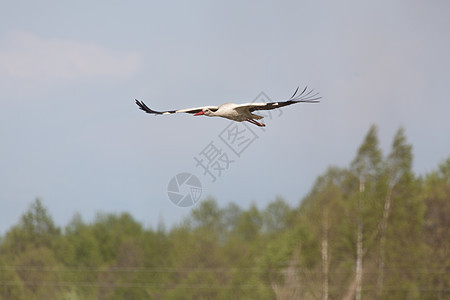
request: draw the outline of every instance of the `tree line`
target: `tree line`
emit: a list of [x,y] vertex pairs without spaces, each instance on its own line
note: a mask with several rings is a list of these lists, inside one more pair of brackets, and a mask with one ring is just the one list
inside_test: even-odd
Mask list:
[[427,175],[419,176],[412,171],[412,146],[407,142],[404,130],[400,128],[394,137],[390,152],[384,156],[379,146],[376,126],[372,125],[350,165],[345,168],[331,167],[316,180],[308,195],[294,208],[279,197],[262,209],[253,204],[245,210],[233,202],[221,208],[213,198],[203,200],[194,208],[186,219],[169,229],[162,224],[155,229],[145,228],[129,214],[98,214],[93,222],[87,223],[77,213],[64,229],[56,226],[40,199],[35,200],[21,218],[0,240],[0,299],[284,299],[449,299],[450,293],[450,157]]

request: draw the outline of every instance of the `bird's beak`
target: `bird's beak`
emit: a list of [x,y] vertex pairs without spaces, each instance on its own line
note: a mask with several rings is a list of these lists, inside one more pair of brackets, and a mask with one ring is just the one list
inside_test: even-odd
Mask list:
[[193,115],[195,116],[204,115],[204,111],[201,111],[195,114]]

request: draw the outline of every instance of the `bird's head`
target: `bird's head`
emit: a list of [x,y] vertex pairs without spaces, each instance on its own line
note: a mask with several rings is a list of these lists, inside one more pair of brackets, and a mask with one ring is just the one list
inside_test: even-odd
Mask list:
[[205,109],[201,109],[203,110],[197,113],[193,115],[195,116],[204,115],[206,116],[210,116],[214,113],[208,108],[203,108]]

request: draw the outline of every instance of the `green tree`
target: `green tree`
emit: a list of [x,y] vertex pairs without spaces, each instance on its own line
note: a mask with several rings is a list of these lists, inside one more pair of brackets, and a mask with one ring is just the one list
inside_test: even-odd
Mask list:
[[262,228],[263,222],[261,214],[259,210],[253,203],[248,210],[243,212],[238,219],[236,223],[236,228],[235,226],[236,231],[241,237],[241,238],[245,240],[250,241],[259,237],[260,232]]
[[3,251],[15,255],[19,254],[26,251],[30,248],[36,248],[45,247],[52,248],[54,244],[60,236],[61,232],[59,228],[55,226],[53,221],[47,210],[39,199],[36,199],[30,206],[27,212],[23,214],[18,225],[13,227],[7,234],[1,245]]
[[113,263],[117,258],[119,248],[126,239],[133,237],[140,237],[143,233],[143,229],[141,224],[134,220],[132,216],[128,213],[123,213],[118,216],[113,214],[98,214],[94,223],[91,227],[96,240],[97,240],[99,247],[99,252],[102,259],[102,263]]
[[202,231],[204,234],[208,235],[212,238],[217,239],[223,241],[225,230],[225,226],[223,218],[223,214],[222,210],[218,207],[217,203],[214,199],[210,198],[201,202],[198,207],[197,207],[192,210],[190,219],[188,220],[189,224],[198,230]]
[[66,284],[67,280],[64,266],[57,261],[52,250],[46,247],[40,247],[38,248],[29,248],[16,256],[13,262],[22,283],[25,289],[26,294],[26,298],[47,299],[55,299],[67,289]]
[[144,262],[144,252],[139,240],[133,237],[124,240],[124,241],[118,250],[116,262],[105,269],[99,277],[99,282],[102,282],[101,286],[98,290],[97,295],[97,299],[144,299],[150,297],[150,288],[147,290],[147,280],[149,279],[145,271]]
[[426,175],[424,187],[423,196],[425,206],[424,225],[424,230],[423,239],[428,249],[426,262],[427,266],[426,271],[426,284],[425,288],[431,291],[426,295],[431,299],[444,299],[448,298],[450,287],[450,195],[450,157],[439,166],[438,170]]
[[398,185],[410,183],[413,177],[411,168],[412,164],[412,146],[406,143],[406,139],[403,128],[400,128],[397,132],[393,140],[391,152],[387,158],[386,165],[387,181],[388,179],[387,190],[384,203],[382,219],[380,225],[380,249],[379,266],[377,282],[377,289],[378,297],[383,296],[386,256],[386,244],[388,223],[392,208],[391,209],[393,199],[392,194],[394,190]]
[[373,227],[372,208],[368,205],[376,203],[374,196],[375,186],[380,175],[381,171],[382,155],[379,145],[376,126],[372,125],[361,146],[359,147],[357,155],[351,164],[351,170],[359,180],[359,195],[355,197],[357,200],[356,251],[355,276],[354,283],[350,285],[349,291],[346,298],[351,297],[354,292],[356,300],[361,300],[363,273],[363,256],[364,226],[366,223],[366,232],[368,224],[372,223],[370,227]]
[[0,258],[0,299],[24,299],[26,294],[23,283],[21,279],[17,273],[17,269],[12,262],[5,259]]
[[420,198],[421,188],[421,182],[416,179],[412,171],[412,146],[407,143],[404,131],[401,127],[397,132],[393,140],[391,152],[386,160],[386,173],[387,183],[385,187],[385,196],[382,215],[380,223],[380,230],[377,285],[377,296],[382,299],[397,299],[401,298],[408,299],[420,298],[420,272],[423,268],[423,261],[424,249],[421,240],[423,224],[424,205]]
[[263,229],[268,233],[276,234],[285,229],[289,226],[292,220],[291,208],[282,198],[278,197],[275,201],[268,204],[266,208],[262,213],[263,225]]
[[[302,250],[303,255],[308,254],[308,260],[315,263],[309,265],[312,272],[308,279],[314,278],[312,283],[305,280],[302,285],[310,284],[310,294],[312,295],[315,289],[315,297],[323,299],[342,297],[341,290],[348,280],[350,276],[352,269],[349,265],[353,256],[349,257],[348,252],[354,251],[353,242],[347,243],[346,241],[353,238],[354,232],[352,222],[346,222],[349,218],[345,215],[349,213],[349,202],[345,193],[348,189],[347,186],[350,174],[347,170],[334,167],[330,167],[325,174],[318,177],[310,193],[303,201],[301,206],[302,214],[304,217],[304,225],[315,241],[314,250],[309,252]],[[339,276],[334,276],[333,273],[339,269]]]

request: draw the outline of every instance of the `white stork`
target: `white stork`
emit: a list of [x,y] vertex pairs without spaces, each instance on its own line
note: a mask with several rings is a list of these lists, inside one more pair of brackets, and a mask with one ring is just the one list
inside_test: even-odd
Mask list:
[[242,104],[226,103],[219,106],[206,106],[186,109],[165,111],[156,111],[151,109],[143,102],[136,99],[136,103],[139,107],[139,108],[147,113],[158,115],[165,115],[177,113],[189,113],[195,116],[203,115],[211,117],[217,116],[229,119],[238,122],[247,121],[258,126],[263,127],[266,125],[255,120],[263,119],[263,116],[253,114],[254,111],[261,110],[270,110],[301,102],[304,103],[317,103],[321,97],[318,97],[318,93],[314,93],[313,90],[307,92],[307,87],[304,88],[302,92],[297,96],[298,86],[296,90],[289,100],[280,102],[256,103],[246,103]]

